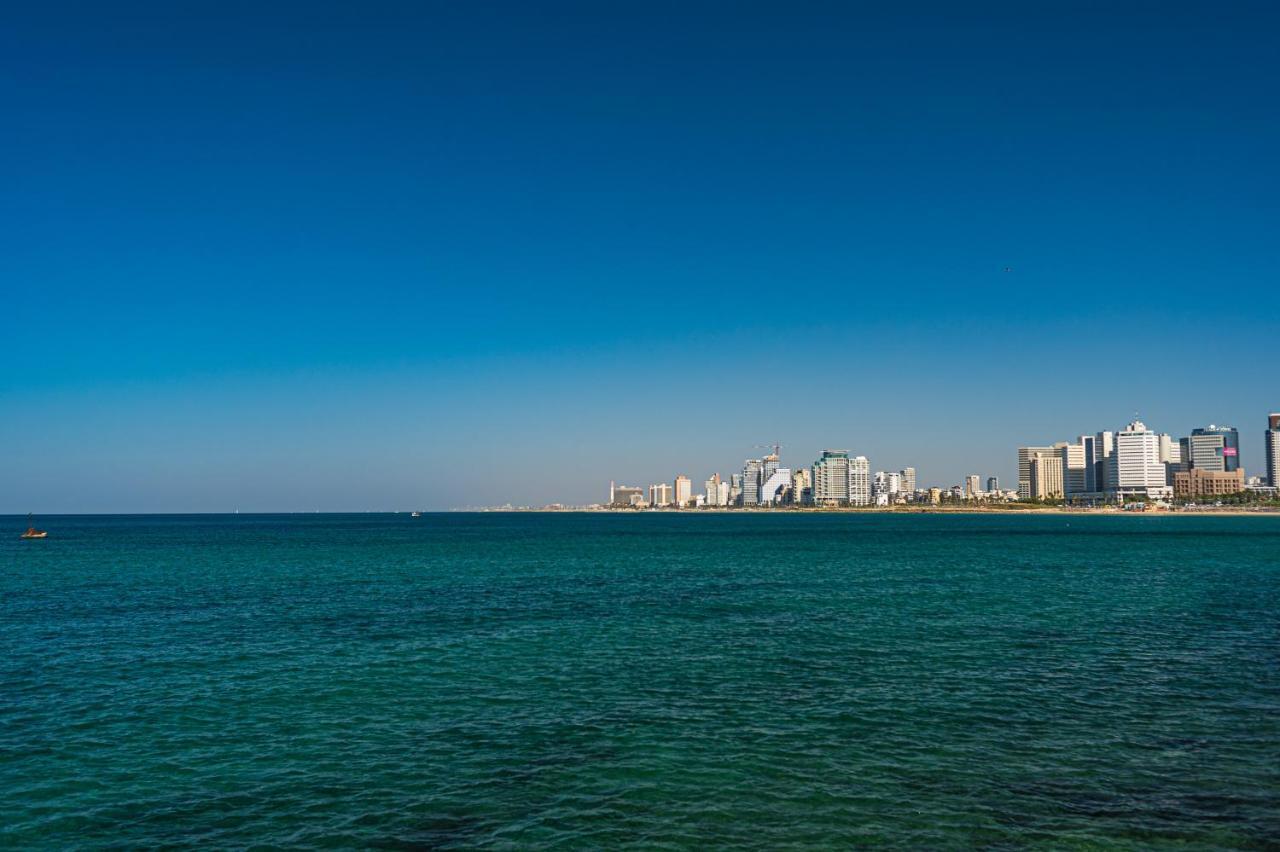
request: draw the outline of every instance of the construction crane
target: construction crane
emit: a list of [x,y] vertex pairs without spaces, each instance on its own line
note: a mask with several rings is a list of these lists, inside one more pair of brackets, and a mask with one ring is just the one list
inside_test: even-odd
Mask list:
[[776,441],[771,444],[765,444],[763,445],[759,444],[753,445],[753,449],[771,449],[773,455],[780,458],[780,450],[781,446],[780,442]]

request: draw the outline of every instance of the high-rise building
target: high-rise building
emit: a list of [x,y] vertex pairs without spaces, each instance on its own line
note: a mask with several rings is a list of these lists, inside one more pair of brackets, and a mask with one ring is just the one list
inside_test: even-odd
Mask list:
[[742,474],[731,474],[729,505],[739,506],[742,505],[743,484],[743,478]]
[[871,489],[871,495],[873,502],[877,505],[890,505],[902,491],[902,480],[900,472],[890,472],[878,471],[872,476]]
[[989,476],[987,479],[987,492],[994,494],[999,491],[999,481],[997,476]]
[[814,504],[822,506],[843,505],[849,503],[850,465],[848,450],[823,450],[821,457],[812,465],[812,489]]
[[1083,451],[1084,459],[1084,492],[1089,493],[1096,493],[1100,491],[1097,480],[1097,472],[1095,462],[1095,451],[1096,435],[1080,435],[1077,440]]
[[1268,485],[1274,488],[1280,488],[1280,413],[1269,413],[1268,418],[1268,428],[1265,435],[1266,479]]
[[719,474],[715,473],[704,482],[705,501],[705,505],[714,507],[722,505],[719,500],[721,478]]
[[1096,432],[1091,449],[1091,455],[1086,458],[1086,463],[1092,466],[1094,471],[1094,493],[1114,491],[1114,455],[1115,437],[1113,432],[1109,431]]
[[981,479],[979,474],[971,474],[966,476],[965,481],[965,497],[969,499],[975,499],[981,495]]
[[790,491],[792,482],[790,469],[782,467],[775,467],[773,472],[764,483],[761,488],[760,505],[778,505],[789,499]]
[[1211,425],[1205,428],[1195,428],[1188,440],[1189,454],[1186,460],[1191,468],[1203,470],[1232,472],[1239,469],[1239,437],[1238,430],[1232,427],[1222,427]]
[[1031,473],[1031,461],[1036,453],[1048,453],[1058,456],[1057,447],[1038,446],[1022,447],[1018,449],[1018,499],[1028,499],[1032,498]]
[[1029,484],[1030,496],[1034,499],[1052,499],[1064,497],[1064,468],[1062,456],[1062,448],[1049,448],[1033,452],[1029,459],[1030,480]]
[[762,473],[761,477],[762,481],[769,479],[779,469],[779,456],[776,452],[765,456],[761,461],[762,467]]
[[656,484],[652,484],[649,488],[650,499],[649,500],[650,505],[654,507],[663,507],[672,505],[673,495],[672,486],[665,483],[660,483]]
[[1154,498],[1169,497],[1173,490],[1167,485],[1165,466],[1160,460],[1160,440],[1158,434],[1149,430],[1141,421],[1135,420],[1115,435],[1114,465],[1115,477],[1113,491],[1119,497],[1136,495]]
[[677,508],[686,508],[693,500],[691,481],[689,477],[685,475],[677,475],[674,482],[674,501]]
[[848,460],[848,488],[849,504],[854,505],[870,505],[872,497],[871,492],[871,480],[869,460],[864,456],[858,456]]
[[730,482],[720,481],[718,487],[717,501],[716,506],[726,507],[732,504],[732,496],[731,498],[732,487]]
[[748,459],[744,464],[742,476],[742,505],[746,506],[757,505],[760,501],[760,488],[764,480],[764,465],[761,459]]
[[615,507],[630,507],[642,503],[644,499],[644,491],[641,487],[618,486],[611,480],[610,485],[610,496],[609,505]]
[[917,485],[916,478],[916,471],[914,467],[907,467],[901,470],[902,486],[902,490],[907,494],[914,494]]
[[1063,466],[1063,496],[1081,495],[1088,492],[1087,486],[1088,482],[1085,444],[1082,439],[1079,443],[1063,445],[1060,449],[1060,456]]
[[812,501],[812,493],[810,471],[801,467],[792,473],[792,503],[796,505],[809,505]]
[[1190,465],[1183,459],[1183,448],[1188,445],[1190,439],[1176,440],[1166,434],[1160,434],[1159,439],[1159,449],[1160,461],[1165,467],[1167,485],[1173,486],[1176,473],[1186,471]]

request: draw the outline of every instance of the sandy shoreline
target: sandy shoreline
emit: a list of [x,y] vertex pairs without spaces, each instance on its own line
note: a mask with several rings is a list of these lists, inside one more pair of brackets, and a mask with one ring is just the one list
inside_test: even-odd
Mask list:
[[925,514],[1027,516],[1059,515],[1084,516],[1217,516],[1224,517],[1247,516],[1265,516],[1280,517],[1280,508],[1271,507],[1252,509],[1233,507],[1138,511],[1127,511],[1117,508],[1027,507],[1011,508],[990,508],[927,506],[900,506],[896,507],[858,507],[754,509],[734,508],[654,509],[602,508],[556,508],[496,509],[487,511],[612,514],[682,514],[687,515],[708,514],[765,515],[790,514],[895,514],[900,515]]

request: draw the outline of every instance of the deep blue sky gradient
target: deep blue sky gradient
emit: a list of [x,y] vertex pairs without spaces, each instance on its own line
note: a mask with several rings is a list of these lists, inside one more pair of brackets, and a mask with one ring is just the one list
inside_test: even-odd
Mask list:
[[950,485],[971,471],[1013,479],[1015,446],[1121,426],[1137,410],[1152,427],[1179,435],[1212,421],[1241,427],[1245,468],[1258,472],[1265,413],[1279,409],[1280,271],[1280,65],[1275,4],[645,4],[28,4],[10,9],[0,30],[0,282],[4,295],[0,436],[9,453],[0,482],[0,512],[414,508],[601,499],[611,478],[638,484],[736,470],[755,444],[781,439],[786,463],[809,463],[824,445],[866,453],[876,469],[919,468],[922,484]]

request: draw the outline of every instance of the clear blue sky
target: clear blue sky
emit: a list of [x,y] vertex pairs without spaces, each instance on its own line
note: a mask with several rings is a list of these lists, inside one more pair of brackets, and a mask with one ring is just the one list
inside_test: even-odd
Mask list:
[[609,478],[636,484],[736,470],[755,444],[781,439],[785,463],[808,463],[826,445],[869,455],[874,470],[916,465],[923,484],[951,485],[970,472],[1014,478],[1014,447],[1120,426],[1137,410],[1152,428],[1180,435],[1212,421],[1240,426],[1246,470],[1259,470],[1265,413],[1280,408],[1280,60],[1276,4],[1081,3],[925,4],[471,3],[19,4],[0,27],[0,283],[4,296],[0,382],[0,512],[334,510],[603,499]]

